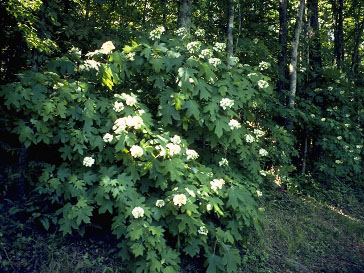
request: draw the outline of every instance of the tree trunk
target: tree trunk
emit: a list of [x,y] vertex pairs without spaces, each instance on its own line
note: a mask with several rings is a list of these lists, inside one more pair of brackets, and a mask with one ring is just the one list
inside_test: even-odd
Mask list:
[[353,52],[352,57],[352,61],[351,68],[352,72],[356,75],[358,75],[359,71],[360,58],[359,55],[359,48],[361,41],[361,37],[363,36],[364,26],[364,15],[360,26],[358,31],[358,35],[357,35]]
[[189,32],[191,24],[191,10],[192,0],[180,0],[179,3],[179,9],[178,22],[178,26],[179,28],[184,27]]
[[[297,17],[295,25],[293,42],[292,43],[291,60],[289,69],[290,81],[290,93],[288,105],[289,108],[294,109],[295,105],[295,101],[297,82],[297,60],[298,50],[300,35],[302,28],[302,22],[305,5],[305,0],[300,0],[299,4]],[[292,127],[292,123],[291,126],[289,127]]]
[[343,44],[344,46],[343,38],[344,40],[343,29],[343,0],[338,0],[338,6],[336,0],[333,1],[334,17],[335,24],[334,39],[334,45],[336,61],[337,67],[340,68],[342,67],[342,63],[344,59],[344,49]]
[[239,0],[238,5],[238,32],[236,36],[235,51],[236,53],[238,46],[238,42],[241,34],[242,24],[242,17],[241,4]]
[[319,24],[318,17],[319,19],[318,10],[318,0],[309,0],[308,3],[308,9],[309,19],[310,25],[308,33],[309,34],[308,36],[310,44],[309,51],[310,49],[309,56],[309,64],[311,71],[315,71],[320,68],[322,68],[321,46],[319,30]]
[[233,32],[234,18],[234,14],[235,0],[228,0],[227,17],[228,15],[226,32],[227,38],[227,49],[226,47],[227,52],[227,56],[228,58],[233,56]]
[[283,100],[284,101],[282,92],[285,88],[287,80],[286,78],[287,74],[287,45],[288,25],[287,14],[288,4],[288,0],[280,0],[279,13],[280,28],[279,35],[279,44],[280,50],[278,58],[278,74],[279,78],[277,86],[278,93],[281,101]]

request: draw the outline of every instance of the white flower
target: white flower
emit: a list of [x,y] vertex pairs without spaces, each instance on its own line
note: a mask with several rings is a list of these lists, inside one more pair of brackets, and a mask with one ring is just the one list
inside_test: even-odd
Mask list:
[[199,234],[203,235],[207,235],[208,234],[208,230],[205,226],[201,226],[198,231]]
[[196,194],[194,193],[195,192],[187,188],[184,189],[189,193],[187,194],[191,195],[189,196],[196,197]]
[[211,181],[210,180],[211,189],[215,191],[217,191],[217,189],[220,189],[221,191],[223,184],[224,186],[225,182],[223,179],[215,179]]
[[329,91],[332,91],[333,89],[332,85],[331,87],[330,85],[328,88]]
[[205,49],[201,50],[201,51],[199,55],[200,58],[203,58],[208,59],[212,57],[213,53],[211,49]]
[[173,201],[174,205],[181,207],[181,206],[186,204],[187,200],[186,196],[183,194],[178,194],[174,196]]
[[204,37],[205,35],[205,30],[203,29],[197,29],[195,33],[196,36],[200,37]]
[[165,201],[163,200],[157,200],[155,206],[156,204],[156,206],[161,208],[161,207],[165,206]]
[[83,160],[83,165],[87,167],[91,167],[95,162],[95,159],[91,157],[85,157]]
[[140,129],[142,125],[144,125],[143,119],[139,116],[128,116],[126,119],[126,125],[129,127],[133,127],[135,129]]
[[230,108],[234,105],[234,100],[232,100],[228,98],[223,98],[222,100],[221,98],[220,105],[225,111],[227,107]]
[[267,81],[263,80],[259,80],[258,83],[258,87],[262,89],[267,88],[269,85]]
[[342,140],[342,136],[338,136],[337,138],[338,140]]
[[256,189],[257,196],[260,197],[263,195],[261,191],[257,190]]
[[247,134],[245,138],[245,139],[247,143],[251,143],[255,141],[253,140],[255,140],[253,136],[249,134]]
[[181,142],[181,138],[177,135],[173,136],[175,137],[170,138],[171,142],[174,144],[180,144]]
[[137,158],[137,157],[141,157],[143,154],[143,150],[140,146],[136,145],[133,145],[130,150],[132,157]]
[[267,156],[268,154],[268,152],[264,149],[263,148],[259,150],[259,155],[263,156]]
[[261,130],[257,129],[254,129],[254,134],[255,134],[257,138],[261,137],[265,135],[265,132]]
[[326,120],[326,118],[321,118],[321,121],[325,122]]
[[114,106],[113,108],[115,112],[121,112],[124,108],[124,104],[121,102],[116,102],[115,101]]
[[216,68],[216,67],[222,63],[220,59],[218,58],[211,58],[207,61]]
[[112,42],[113,41],[108,41],[104,43],[101,48],[100,52],[103,54],[107,54],[111,53],[111,51],[115,49],[115,47]]
[[229,163],[227,159],[226,158],[222,158],[220,162],[219,160],[219,165],[220,167],[224,166],[228,166]]
[[260,70],[264,70],[268,69],[271,65],[270,63],[263,61],[259,63],[259,66]]
[[122,96],[121,97],[126,101],[125,103],[129,106],[134,106],[137,102],[137,101],[135,97],[125,93],[124,93],[120,95]]
[[157,145],[155,148],[158,150],[160,150],[160,152],[158,156],[160,156],[164,157],[166,155],[166,151],[161,145]]
[[184,27],[182,27],[177,30],[176,31],[176,35],[180,37],[182,37],[186,35],[187,33],[187,29]]
[[226,48],[226,44],[225,43],[221,43],[218,42],[214,45],[213,49],[218,52],[224,52]]
[[144,209],[140,207],[136,207],[132,210],[132,214],[135,219],[140,218],[142,218],[144,215]]
[[257,76],[257,73],[249,73],[247,76],[250,78],[254,76]]
[[94,69],[98,71],[101,64],[99,62],[92,60],[85,60],[83,67],[88,70],[90,69]]
[[119,134],[124,131],[126,130],[126,118],[120,118],[115,121],[112,129],[114,130],[115,134]]
[[356,145],[357,150],[358,149],[360,149],[364,146],[362,145]]
[[206,209],[208,210],[206,211],[211,211],[212,209],[212,205],[211,204],[207,204]]
[[113,135],[108,133],[106,133],[103,137],[103,141],[106,143],[111,143],[113,139]]
[[338,164],[342,164],[344,162],[340,160],[335,160],[335,163]]
[[354,158],[355,161],[359,161],[360,159],[360,157],[354,157]]
[[231,119],[229,123],[230,128],[231,130],[241,128],[241,124],[239,123],[240,122],[234,119]]
[[189,53],[194,54],[192,53],[197,53],[199,50],[201,46],[201,42],[197,41],[194,41],[187,44],[187,49]]
[[195,150],[189,149],[186,150],[187,160],[194,160],[198,158],[199,157],[198,153]]
[[168,143],[166,146],[168,150],[168,154],[171,156],[175,155],[179,153],[180,153],[181,149],[181,147],[179,145],[171,143]]
[[266,176],[267,174],[265,171],[261,170],[260,173],[262,176]]
[[150,39],[154,40],[159,39],[160,39],[161,35],[165,32],[165,28],[162,26],[160,26],[158,27],[152,31],[151,31],[149,35]]
[[132,61],[134,61],[135,53],[136,52],[130,52],[126,55],[126,59]]

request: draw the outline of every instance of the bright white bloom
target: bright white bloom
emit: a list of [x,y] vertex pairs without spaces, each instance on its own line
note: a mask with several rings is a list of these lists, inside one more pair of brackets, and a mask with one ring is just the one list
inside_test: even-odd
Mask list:
[[259,150],[259,155],[263,156],[267,156],[268,154],[268,152],[264,149],[263,148]]
[[354,157],[354,158],[355,161],[359,161],[360,159],[360,157]]
[[184,195],[186,194],[178,194],[174,196],[173,201],[174,205],[181,207],[181,206],[186,204],[187,200],[186,196]]
[[181,147],[179,145],[171,143],[168,143],[166,146],[168,150],[168,154],[171,156],[179,154],[181,150]]
[[205,226],[201,226],[198,231],[199,234],[203,235],[207,235],[208,234],[208,230]]
[[166,155],[166,151],[161,145],[157,145],[155,148],[158,150],[160,150],[160,152],[158,156],[160,156],[164,157]]
[[335,160],[335,163],[338,164],[342,164],[344,162],[340,160]]
[[270,63],[263,61],[259,63],[259,68],[260,70],[264,70],[268,69],[271,65]]
[[216,67],[222,63],[220,59],[218,58],[211,58],[207,61],[216,68]]
[[333,89],[332,85],[331,87],[330,85],[328,88],[329,91],[332,91]]
[[98,71],[101,64],[99,62],[92,60],[85,60],[83,67],[87,70],[92,69],[94,69]]
[[187,188],[184,189],[189,193],[187,194],[191,195],[189,196],[196,197],[196,195],[193,190],[191,190]]
[[363,145],[356,145],[356,148],[359,149],[363,148]]
[[195,33],[196,36],[199,37],[204,37],[205,35],[205,30],[203,29],[197,29]]
[[249,73],[247,76],[250,78],[254,76],[257,76],[257,73],[256,73],[252,72],[254,73]]
[[115,49],[115,47],[112,42],[113,41],[108,41],[104,43],[101,48],[100,52],[103,54],[107,54],[111,53],[111,51]]
[[247,134],[245,138],[245,139],[247,143],[251,143],[255,141],[253,140],[255,140],[253,136],[249,134]]
[[134,106],[137,102],[136,98],[134,96],[124,93],[120,95],[122,96],[121,97],[126,101],[125,103],[129,106]]
[[186,35],[187,35],[187,29],[184,27],[182,27],[177,30],[176,31],[176,35],[180,37],[182,37]]
[[267,88],[269,85],[267,81],[263,80],[259,80],[258,83],[258,87],[262,89]]
[[199,157],[198,153],[195,150],[189,149],[186,150],[187,160],[194,160],[198,158]]
[[141,157],[143,155],[143,151],[142,147],[141,147],[137,145],[133,145],[130,150],[132,157],[137,158],[137,157]]
[[265,171],[261,170],[260,173],[262,176],[266,176],[267,175]]
[[126,55],[126,59],[132,61],[134,61],[135,53],[136,52],[130,52]]
[[121,112],[124,108],[124,104],[121,102],[115,102],[113,108],[115,112]]
[[258,197],[261,197],[263,195],[261,191],[257,190],[256,192]]
[[219,188],[221,191],[223,184],[224,186],[225,182],[223,179],[215,179],[211,181],[210,182],[211,188],[212,190],[217,191]]
[[159,39],[160,39],[161,35],[165,32],[165,28],[162,26],[160,26],[158,27],[152,31],[151,31],[149,35],[150,39],[154,40]]
[[236,129],[237,129],[241,128],[241,124],[239,123],[240,122],[234,119],[231,119],[229,123],[230,128],[231,130]]
[[212,57],[213,53],[214,52],[210,49],[205,49],[201,50],[201,51],[199,55],[200,58],[203,58],[208,59]]
[[87,167],[91,167],[95,162],[95,159],[91,157],[85,157],[83,160],[83,165]]
[[208,210],[206,211],[211,211],[212,209],[212,205],[211,204],[207,204],[206,209]]
[[342,136],[338,136],[337,138],[338,140],[342,140]]
[[115,134],[120,134],[120,133],[125,131],[126,129],[126,118],[120,118],[115,121],[112,129],[114,130]]
[[229,163],[227,159],[226,158],[222,158],[220,162],[219,160],[219,165],[220,167],[224,166],[228,166]]
[[140,129],[142,125],[144,125],[143,119],[139,116],[128,116],[126,119],[126,123],[128,127],[133,127],[135,129]]
[[198,52],[201,46],[201,42],[197,41],[194,41],[187,44],[187,49],[189,53],[193,54]]
[[113,135],[108,133],[106,133],[103,137],[103,141],[106,143],[111,143],[113,139]]
[[210,173],[207,173],[207,176],[211,178],[214,176],[212,172],[208,172]]
[[220,52],[224,52],[226,48],[226,44],[224,43],[217,43],[219,42],[215,43],[215,44],[213,48],[214,50]]
[[181,142],[181,138],[177,135],[173,136],[175,137],[170,138],[171,142],[174,144],[180,144]]
[[321,121],[325,122],[326,120],[326,118],[321,118]]
[[257,138],[261,137],[265,135],[265,132],[261,130],[257,129],[254,129],[254,134],[255,134]]
[[230,108],[234,105],[234,100],[232,100],[228,98],[223,98],[222,100],[221,98],[220,105],[225,111],[227,107]]
[[156,204],[156,206],[161,208],[161,207],[165,206],[165,201],[163,200],[157,200],[155,206]]
[[132,210],[132,214],[135,219],[140,218],[142,218],[144,215],[144,209],[140,207],[136,207]]

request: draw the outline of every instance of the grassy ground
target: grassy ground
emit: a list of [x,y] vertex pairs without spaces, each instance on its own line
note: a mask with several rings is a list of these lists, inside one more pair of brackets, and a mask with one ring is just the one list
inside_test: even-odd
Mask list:
[[[244,254],[244,262],[240,272],[264,273],[273,272],[323,272],[327,273],[364,272],[364,207],[361,199],[352,192],[336,193],[334,200],[323,203],[313,198],[296,196],[277,190],[266,193],[261,205],[265,210],[266,220],[262,237],[253,236],[246,248],[242,250]],[[85,272],[122,272],[122,265],[112,251],[115,246],[113,239],[106,236],[101,236],[85,239],[75,237],[64,239],[55,232],[51,234],[42,232],[33,224],[29,222],[20,214],[11,215],[8,203],[4,202],[0,207],[0,272],[32,272],[43,273],[50,272],[54,273]],[[198,263],[184,260],[183,264],[183,272],[204,272]],[[331,199],[326,197],[318,199],[325,200]]]

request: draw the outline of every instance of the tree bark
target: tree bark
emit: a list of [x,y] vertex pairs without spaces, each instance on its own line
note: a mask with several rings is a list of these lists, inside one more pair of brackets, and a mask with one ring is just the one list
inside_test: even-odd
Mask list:
[[309,19],[310,25],[308,33],[308,37],[310,42],[309,53],[309,64],[311,71],[315,71],[319,68],[322,68],[321,45],[319,29],[319,24],[318,17],[319,19],[318,10],[318,0],[309,0],[308,3],[308,9]]
[[233,56],[233,32],[234,18],[234,14],[235,0],[228,0],[228,6],[227,15],[228,15],[226,32],[227,38],[227,47],[226,49],[228,58]]
[[189,32],[191,24],[191,12],[192,0],[180,0],[179,3],[179,9],[178,22],[178,26],[179,28],[184,27]]
[[343,42],[344,37],[343,32],[343,0],[338,0],[338,6],[336,0],[333,1],[334,17],[335,24],[334,39],[334,46],[336,61],[337,67],[340,68],[342,67],[342,63],[344,59],[344,40]]
[[364,15],[360,26],[358,31],[358,35],[357,35],[353,52],[352,56],[352,60],[351,69],[352,71],[356,76],[359,72],[359,65],[360,63],[359,48],[362,38],[364,29]]
[[277,85],[277,90],[280,98],[282,101],[283,96],[282,92],[285,88],[287,80],[286,78],[287,74],[287,43],[288,27],[287,12],[289,1],[287,0],[280,0],[279,13],[280,28],[279,35],[279,44],[280,50],[278,58],[278,75],[279,77]]

